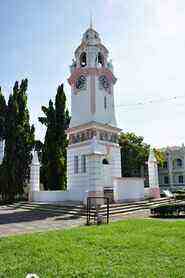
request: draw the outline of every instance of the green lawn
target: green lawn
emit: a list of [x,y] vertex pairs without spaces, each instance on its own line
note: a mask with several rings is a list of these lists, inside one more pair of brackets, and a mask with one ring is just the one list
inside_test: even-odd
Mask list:
[[127,220],[125,221],[99,226],[76,228],[70,230],[49,232],[45,233],[37,233],[29,235],[17,236],[0,239],[0,277],[6,278],[25,277],[27,273],[37,273],[40,278],[51,277],[147,277],[185,277],[185,221],[174,221],[174,222],[154,220]]

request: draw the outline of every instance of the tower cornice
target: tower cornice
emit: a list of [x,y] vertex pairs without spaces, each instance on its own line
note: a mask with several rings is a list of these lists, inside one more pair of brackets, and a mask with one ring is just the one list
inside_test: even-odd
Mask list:
[[71,134],[78,131],[87,130],[85,129],[93,128],[97,129],[98,128],[103,130],[110,131],[116,133],[116,134],[121,132],[123,130],[121,129],[116,127],[109,124],[101,123],[93,121],[91,122],[90,122],[83,124],[73,127],[68,128],[66,132],[67,134]]

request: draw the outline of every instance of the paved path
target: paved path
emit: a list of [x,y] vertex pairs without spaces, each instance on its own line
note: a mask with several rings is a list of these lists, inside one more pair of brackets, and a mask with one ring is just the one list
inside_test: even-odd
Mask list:
[[64,229],[82,225],[84,225],[86,220],[84,217],[79,217],[62,213],[60,214],[53,211],[42,211],[35,208],[29,210],[15,205],[9,206],[0,206],[0,237],[5,236],[25,233],[45,231],[47,230]]
[[[18,204],[19,205],[12,205],[0,206],[0,237],[28,233],[37,232],[41,232],[49,230],[65,229],[85,225],[86,221],[86,218],[62,213],[57,213],[53,210],[49,211],[40,210],[34,207],[27,209],[23,206]],[[132,213],[118,215],[111,217],[110,222],[124,219],[133,218],[144,218],[149,217],[149,210],[142,210],[144,211],[139,211]]]

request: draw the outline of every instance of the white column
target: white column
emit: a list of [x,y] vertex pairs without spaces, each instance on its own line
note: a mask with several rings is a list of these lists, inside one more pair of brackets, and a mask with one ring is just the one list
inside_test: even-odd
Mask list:
[[88,154],[89,168],[89,190],[92,192],[103,192],[102,179],[102,155],[100,154],[90,154],[89,156]]
[[[90,197],[103,197],[104,195],[103,183],[102,174],[102,154],[97,154],[93,153],[95,154],[89,154],[88,157],[88,163],[89,181],[89,188],[87,196]],[[95,199],[91,201],[91,204],[104,204],[104,199]]]
[[30,190],[31,192],[36,191],[40,191],[40,165],[38,157],[37,151],[34,151],[31,165],[30,174]]
[[4,156],[4,141],[2,140],[0,140],[0,164],[1,166]]
[[167,154],[168,158],[168,162],[169,176],[169,184],[170,188],[173,187],[173,166],[172,155],[170,151],[170,149]]
[[149,177],[150,197],[155,198],[160,198],[159,180],[158,177],[158,168],[157,161],[155,156],[154,151],[153,149],[150,149],[150,152],[148,160],[148,169]]
[[[102,152],[102,148],[98,143],[96,137],[94,136],[91,142],[90,151],[91,152],[87,155],[88,159],[88,168],[89,178],[88,176],[89,182],[89,188],[87,196],[92,197],[103,197],[104,195],[103,181],[102,174],[103,174],[102,169],[102,157],[104,156],[104,152]],[[101,199],[96,199],[94,202],[94,203],[99,204],[103,204],[105,200]]]

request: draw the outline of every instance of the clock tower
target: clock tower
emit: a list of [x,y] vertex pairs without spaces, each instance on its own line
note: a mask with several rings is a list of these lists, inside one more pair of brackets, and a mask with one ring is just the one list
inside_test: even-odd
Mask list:
[[116,127],[116,124],[114,106],[114,98],[113,89],[116,79],[113,73],[112,61],[108,61],[108,49],[102,44],[98,33],[90,27],[84,34],[80,45],[75,52],[75,58],[70,68],[71,72],[71,75],[69,79],[69,83],[71,86],[71,91],[72,95],[71,99],[72,111],[71,127],[94,121],[104,124],[109,124]]
[[112,61],[107,59],[109,53],[107,49],[102,43],[99,35],[91,26],[83,35],[81,43],[75,51],[73,61],[70,67],[70,76],[68,80],[71,87],[71,108],[72,116],[70,126],[68,130],[69,144],[67,154],[68,182],[68,189],[76,192],[76,194],[83,194],[85,191],[89,195],[99,196],[104,194],[105,187],[113,188],[113,177],[121,177],[121,165],[120,150],[118,142],[118,134],[121,130],[117,128],[115,115],[114,98],[114,85],[116,82],[116,78],[114,75]]

